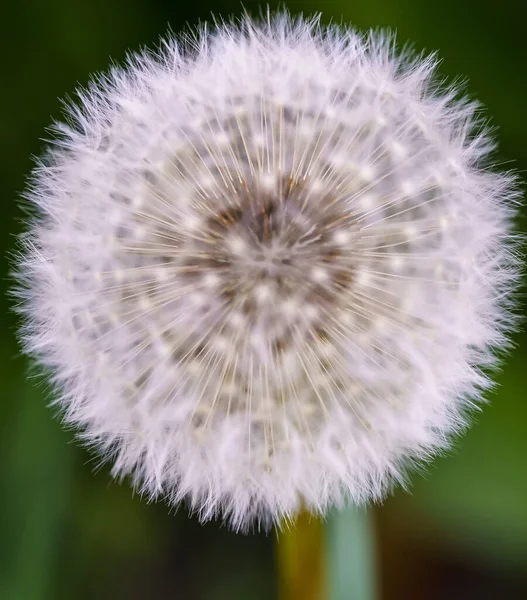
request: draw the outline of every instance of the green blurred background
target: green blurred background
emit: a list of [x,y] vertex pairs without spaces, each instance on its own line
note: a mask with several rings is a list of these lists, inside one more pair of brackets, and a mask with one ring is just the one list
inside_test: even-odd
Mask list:
[[[0,380],[3,397],[0,406],[0,600],[122,599],[242,600],[278,599],[273,554],[275,534],[235,535],[215,522],[202,527],[182,508],[171,515],[163,504],[149,505],[131,493],[128,485],[111,482],[106,466],[99,470],[92,454],[74,444],[72,432],[64,431],[47,406],[46,388],[27,378],[27,363],[18,353],[8,299],[1,297]],[[411,493],[400,491],[375,510],[381,600],[527,599],[527,404],[526,335],[516,336],[517,346],[499,376],[500,386],[467,435],[458,441],[453,451],[413,478]],[[241,3],[227,0],[194,0],[190,2],[159,0],[14,0],[1,9],[0,194],[5,207],[0,223],[3,287],[10,287],[7,259],[23,216],[16,202],[32,165],[31,156],[41,152],[47,124],[62,114],[59,99],[88,81],[89,73],[107,68],[110,60],[122,62],[127,50],[155,44],[169,26],[175,31],[216,14],[241,14]],[[494,125],[499,126],[500,158],[525,175],[527,166],[527,42],[525,1],[427,0],[310,0],[281,3],[294,12],[323,12],[325,21],[342,21],[364,28],[384,26],[397,30],[400,44],[411,41],[417,49],[440,50],[443,75],[468,77],[470,94],[485,103]],[[258,3],[247,0],[244,7],[257,14]]]

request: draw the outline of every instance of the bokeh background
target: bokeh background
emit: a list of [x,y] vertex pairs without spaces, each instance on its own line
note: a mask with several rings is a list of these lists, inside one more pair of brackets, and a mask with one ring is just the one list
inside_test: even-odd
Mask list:
[[[19,354],[14,335],[16,321],[3,294],[0,300],[0,391],[0,600],[124,599],[129,600],[272,600],[279,597],[274,558],[275,534],[236,535],[215,522],[201,527],[183,508],[171,514],[163,504],[148,505],[123,485],[111,481],[106,466],[99,469],[93,455],[75,444],[73,432],[64,431],[47,406],[46,387],[27,377],[27,362]],[[466,436],[459,440],[451,453],[434,461],[426,472],[415,476],[410,494],[401,490],[374,511],[379,566],[379,589],[382,600],[518,600],[527,598],[527,341],[526,334],[518,334],[516,348],[504,365],[498,387]],[[241,3],[228,0],[14,0],[0,10],[0,167],[2,290],[10,288],[8,258],[24,215],[16,203],[32,164],[31,156],[41,152],[47,124],[62,114],[59,98],[72,93],[77,85],[86,84],[90,73],[105,69],[111,60],[122,62],[128,49],[154,45],[169,26],[175,31],[215,15],[241,14]],[[353,0],[292,0],[284,4],[293,12],[323,12],[325,21],[341,21],[365,28],[382,26],[396,30],[400,44],[412,41],[416,49],[439,50],[443,60],[440,71],[447,76],[462,75],[470,80],[469,92],[485,104],[493,124],[499,127],[500,159],[527,177],[527,45],[525,0]],[[246,0],[245,7],[257,15],[258,3]]]

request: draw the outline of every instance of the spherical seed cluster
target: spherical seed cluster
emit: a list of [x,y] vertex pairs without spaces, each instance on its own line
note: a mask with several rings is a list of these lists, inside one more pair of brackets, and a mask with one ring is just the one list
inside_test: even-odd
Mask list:
[[486,135],[474,132],[475,107],[455,100],[455,92],[432,93],[433,59],[409,61],[394,54],[390,39],[293,19],[283,14],[261,25],[244,20],[240,27],[224,26],[185,45],[169,38],[160,54],[135,56],[124,70],[117,69],[81,94],[81,108],[71,109],[75,124],[59,126],[60,137],[37,172],[29,196],[41,212],[27,235],[20,271],[26,349],[52,370],[66,419],[82,429],[84,438],[113,460],[115,474],[131,474],[141,490],[175,503],[185,497],[204,520],[221,513],[239,528],[254,520],[273,522],[292,514],[301,503],[318,512],[347,498],[360,502],[381,497],[392,482],[403,480],[405,466],[446,446],[451,434],[466,425],[465,414],[488,382],[479,369],[490,364],[511,323],[509,290],[517,275],[509,224],[516,195],[512,177],[479,167],[491,148]]

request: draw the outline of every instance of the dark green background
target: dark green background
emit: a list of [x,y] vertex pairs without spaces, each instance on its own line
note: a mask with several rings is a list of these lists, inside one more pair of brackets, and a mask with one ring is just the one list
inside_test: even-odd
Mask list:
[[[2,334],[0,341],[0,493],[0,600],[123,599],[272,599],[277,596],[273,560],[274,535],[235,535],[216,523],[201,527],[183,509],[171,515],[163,504],[149,505],[132,495],[128,485],[111,482],[106,466],[97,472],[94,457],[73,443],[73,433],[63,430],[46,405],[46,388],[27,378],[27,363],[19,356],[14,337],[15,319],[5,298],[0,299]],[[516,337],[518,344],[499,377],[500,386],[471,429],[448,456],[436,460],[425,474],[415,475],[411,494],[399,492],[376,511],[384,598],[518,599],[527,597],[526,581],[520,572],[527,570],[527,373],[525,333]],[[62,114],[59,99],[88,81],[89,73],[105,69],[111,60],[122,62],[128,49],[155,45],[169,25],[175,31],[215,14],[241,14],[241,4],[225,0],[184,2],[155,0],[14,0],[0,11],[0,135],[0,196],[2,203],[0,230],[4,289],[9,287],[7,256],[21,227],[17,197],[31,168],[31,156],[41,152],[47,124]],[[470,94],[484,102],[494,125],[499,126],[500,158],[525,176],[527,164],[527,76],[526,10],[524,1],[424,0],[314,0],[285,3],[293,11],[323,11],[325,20],[343,21],[364,28],[382,26],[397,30],[400,43],[411,41],[417,50],[440,50],[443,75],[468,77]],[[248,1],[244,6],[256,13],[258,4]]]

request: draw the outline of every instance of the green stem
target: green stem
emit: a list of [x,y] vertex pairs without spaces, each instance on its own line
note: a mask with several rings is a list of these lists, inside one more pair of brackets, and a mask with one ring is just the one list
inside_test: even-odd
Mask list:
[[326,553],[329,595],[329,600],[375,600],[377,596],[377,575],[376,571],[374,531],[371,511],[352,507],[340,510],[334,509],[328,517],[326,527]]

